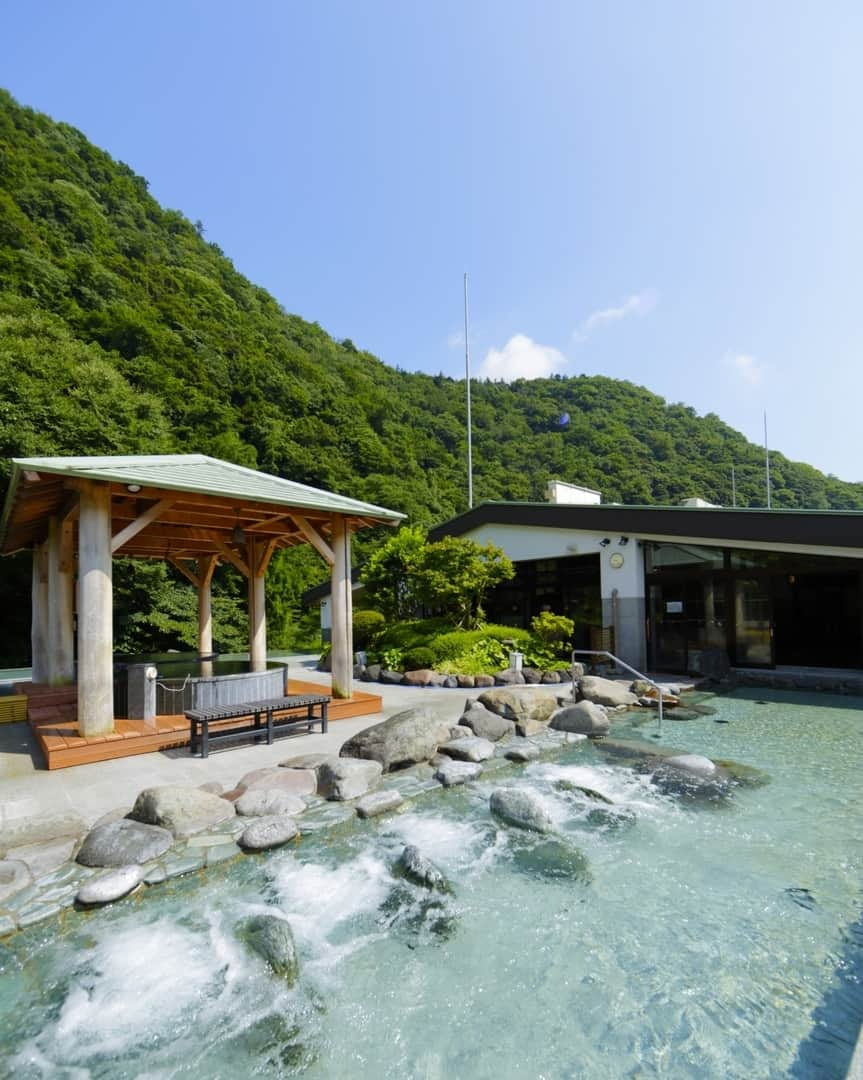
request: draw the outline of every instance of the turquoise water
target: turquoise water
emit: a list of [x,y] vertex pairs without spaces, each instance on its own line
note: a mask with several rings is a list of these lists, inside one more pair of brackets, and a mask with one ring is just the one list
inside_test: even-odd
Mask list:
[[[863,751],[859,700],[773,693],[714,699],[717,714],[682,723],[666,720],[661,744],[750,765],[770,776],[765,785],[737,788],[728,803],[694,803],[660,793],[648,779],[588,744],[464,789],[431,795],[395,815],[291,848],[158,888],[102,911],[35,928],[0,946],[0,1068],[17,1078],[222,1077],[590,1077],[843,1077],[863,1005],[860,982],[863,845],[860,835]],[[569,851],[583,854],[584,872],[556,878],[543,841],[505,830],[490,818],[486,802],[495,785],[528,787],[542,799]],[[233,928],[244,917],[276,906],[291,922],[304,965],[299,985],[290,991],[239,943]],[[448,875],[454,891],[441,908],[426,911],[421,890],[398,888],[389,870],[405,842],[413,843]],[[650,738],[656,722],[638,725],[624,719],[613,730],[614,737]],[[611,798],[613,807],[559,787],[561,779]]]

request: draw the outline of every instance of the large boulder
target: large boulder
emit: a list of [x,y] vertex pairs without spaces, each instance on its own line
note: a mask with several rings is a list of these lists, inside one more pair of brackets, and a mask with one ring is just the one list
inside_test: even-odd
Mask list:
[[79,863],[92,867],[117,867],[145,863],[158,858],[174,844],[174,838],[171,832],[162,827],[124,818],[92,829],[85,839],[77,857]]
[[494,754],[494,746],[489,740],[474,736],[455,739],[443,744],[440,748],[441,753],[457,760],[477,763],[491,758]]
[[664,758],[653,771],[651,779],[663,793],[698,799],[714,800],[726,797],[730,792],[732,785],[731,777],[728,771],[704,756],[693,754],[681,754]]
[[584,676],[580,681],[579,685],[581,697],[589,702],[614,708],[621,705],[633,706],[638,704],[638,697],[628,689],[628,684],[621,683],[597,676]]
[[175,836],[187,836],[204,830],[234,817],[236,813],[234,806],[230,801],[197,788],[174,785],[167,785],[145,789],[139,793],[129,817],[133,820],[167,829]]
[[556,712],[549,723],[549,727],[555,730],[577,733],[592,736],[603,736],[608,733],[610,726],[608,715],[604,707],[583,699],[576,704],[565,707]]
[[472,701],[459,721],[461,725],[471,729],[476,736],[493,742],[514,735],[516,730],[513,720],[505,718],[493,712],[478,702]]
[[553,822],[539,799],[530,792],[512,788],[499,788],[492,792],[489,805],[493,814],[508,824],[530,831],[545,833],[553,831]]
[[299,976],[299,965],[294,938],[289,924],[282,916],[263,914],[248,919],[241,927],[240,934],[250,948],[267,962],[274,973],[284,978],[289,986],[294,986]]
[[318,793],[326,799],[336,801],[345,801],[365,795],[379,780],[383,770],[382,764],[378,760],[363,759],[343,756],[320,766],[318,770]]
[[367,759],[380,762],[385,772],[430,760],[441,743],[449,741],[452,720],[437,716],[429,708],[419,707],[405,710],[356,734],[343,745],[340,751],[341,756]]
[[534,734],[545,727],[558,707],[556,698],[554,694],[536,689],[505,688],[486,691],[478,697],[479,702],[492,712],[514,722],[518,733],[523,736]]

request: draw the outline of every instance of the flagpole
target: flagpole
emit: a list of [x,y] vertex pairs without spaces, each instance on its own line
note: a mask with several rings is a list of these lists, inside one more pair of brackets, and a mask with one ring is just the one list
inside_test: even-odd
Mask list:
[[769,457],[767,429],[767,418],[765,409],[764,414],[764,436],[765,458],[765,475],[766,483],[767,509],[771,508],[770,464]]
[[468,274],[464,272],[464,316],[465,350],[466,396],[467,430],[467,463],[468,485],[468,498],[469,510],[473,505],[472,452],[471,388],[469,341],[468,304]]

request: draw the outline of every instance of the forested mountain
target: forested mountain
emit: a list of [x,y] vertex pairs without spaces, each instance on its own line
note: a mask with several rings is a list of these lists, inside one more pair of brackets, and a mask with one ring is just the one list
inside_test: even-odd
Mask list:
[[[90,143],[78,130],[21,106],[0,90],[0,485],[5,486],[10,456],[115,453],[202,452],[404,511],[416,522],[430,525],[466,508],[464,382],[389,367],[348,340],[336,342],[321,327],[285,312],[271,296],[238,273],[228,258],[180,213],[162,208],[148,193],[146,181]],[[763,505],[763,451],[711,414],[701,418],[688,406],[668,403],[643,388],[597,375],[476,385],[473,390],[475,499],[541,499],[547,479],[554,477],[600,489],[606,501],[672,503],[693,495],[729,505],[731,465],[737,466],[738,505]],[[863,484],[846,483],[773,453],[774,506],[863,508]],[[280,569],[290,596],[323,571],[305,552]]]

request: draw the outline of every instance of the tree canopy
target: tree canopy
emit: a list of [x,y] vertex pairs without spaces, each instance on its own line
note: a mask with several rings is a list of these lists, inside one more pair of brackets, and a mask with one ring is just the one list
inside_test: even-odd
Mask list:
[[[145,180],[95,146],[75,129],[22,106],[0,90],[0,486],[6,487],[10,457],[47,454],[201,452],[403,511],[413,524],[428,527],[466,509],[464,381],[391,368],[350,340],[336,341],[319,326],[287,312],[266,291],[244,278],[198,224],[151,198]],[[686,405],[668,403],[647,389],[600,376],[475,383],[473,391],[475,499],[542,499],[547,479],[558,478],[600,489],[608,502],[668,504],[696,495],[727,506],[731,501],[731,467],[736,466],[738,505],[764,505],[763,452],[713,414],[701,417]],[[776,453],[771,456],[774,507],[863,508],[863,484],[845,483]],[[289,644],[302,590],[326,578],[326,567],[314,556],[290,552],[280,557],[271,613],[278,628],[272,644]],[[0,632],[0,655],[10,662],[26,660],[27,645],[18,626]],[[0,595],[20,603],[22,572],[7,564]],[[358,538],[357,555],[362,560],[389,534],[375,530]],[[161,645],[179,645],[175,631],[165,629]],[[168,569],[168,587],[190,588]]]

